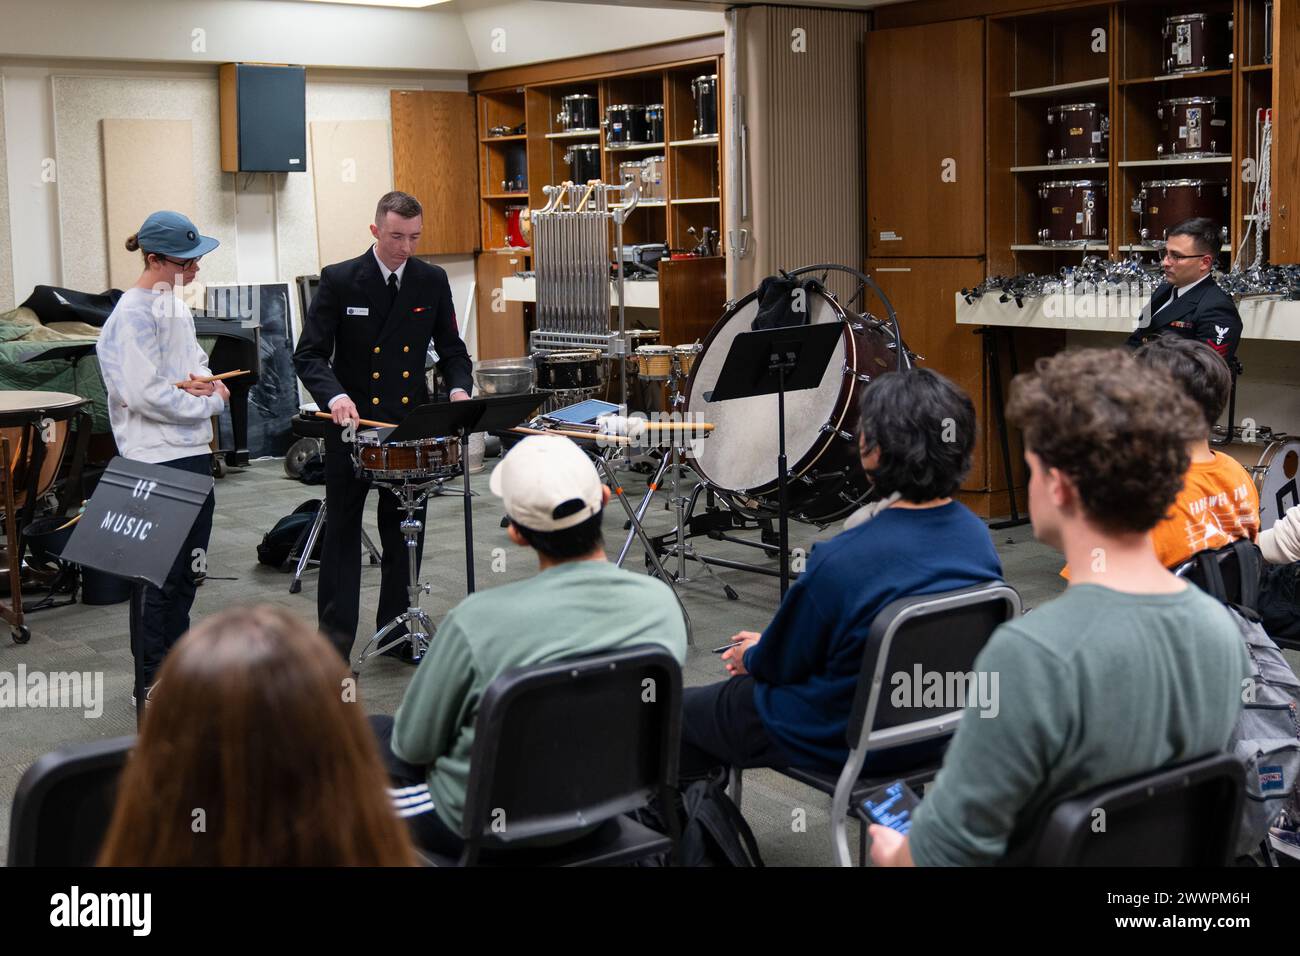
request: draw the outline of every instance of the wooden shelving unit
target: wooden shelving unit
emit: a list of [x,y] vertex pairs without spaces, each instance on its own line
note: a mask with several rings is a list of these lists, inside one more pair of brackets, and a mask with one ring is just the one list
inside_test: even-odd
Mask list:
[[[1037,189],[1045,181],[1089,179],[1106,183],[1108,228],[1105,249],[1111,257],[1152,248],[1140,241],[1134,205],[1144,182],[1166,179],[1195,179],[1230,183],[1230,197],[1222,216],[1230,234],[1224,251],[1239,247],[1251,213],[1252,183],[1242,181],[1243,167],[1255,165],[1255,112],[1272,107],[1277,84],[1272,65],[1279,39],[1273,36],[1273,48],[1265,49],[1263,0],[1205,0],[1199,3],[1131,1],[1091,3],[989,16],[986,71],[989,166],[987,236],[988,272],[995,273],[1051,272],[1077,258],[1080,250],[1041,246]],[[1168,44],[1161,31],[1166,17],[1192,11],[1233,17],[1232,60],[1198,72],[1167,73]],[[1045,120],[1048,106],[1091,101],[1108,106],[1110,125],[1109,154],[1105,162],[1058,164],[1046,162],[1050,128]],[[1162,127],[1156,111],[1162,99],[1216,97],[1221,105],[1206,121],[1207,138],[1214,136],[1216,155],[1171,158],[1156,151]]]
[[[530,250],[507,246],[507,209],[516,204],[538,209],[546,204],[544,187],[575,179],[569,158],[575,145],[599,144],[601,180],[621,183],[620,165],[662,155],[667,198],[655,200],[643,197],[623,227],[625,244],[664,242],[675,251],[688,248],[705,227],[720,229],[722,204],[722,136],[695,137],[695,103],[691,93],[691,80],[700,75],[722,75],[722,37],[715,36],[553,63],[495,71],[471,77],[471,91],[476,95],[479,144],[479,203],[483,257],[503,250],[519,263],[517,269],[531,268]],[[665,141],[615,146],[608,142],[605,128],[568,131],[558,121],[564,96],[584,94],[596,97],[599,119],[604,121],[609,105],[664,106]],[[527,192],[501,190],[506,150],[522,146],[526,150]],[[492,126],[515,126],[525,122],[525,133],[494,138],[487,133]],[[479,315],[484,315],[492,292],[480,267]],[[527,306],[519,323],[524,342],[532,308]],[[719,119],[726,95],[718,89]],[[709,268],[721,270],[723,260],[719,256]]]

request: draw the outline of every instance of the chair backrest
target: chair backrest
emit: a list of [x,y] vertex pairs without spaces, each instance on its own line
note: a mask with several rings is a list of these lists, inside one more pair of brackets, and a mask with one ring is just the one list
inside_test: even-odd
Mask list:
[[[985,675],[983,685],[974,670],[974,661],[998,625],[1021,614],[1019,593],[1003,582],[989,582],[953,591],[904,597],[889,604],[877,614],[870,628],[847,732],[849,748],[867,748],[873,751],[938,738],[953,732],[966,703],[978,703],[980,692],[990,690],[990,675]],[[934,701],[934,681],[941,680],[939,700]]]
[[1216,549],[1208,549],[1196,553],[1172,569],[1174,574],[1185,578],[1207,593],[1221,601],[1258,610],[1260,585],[1263,562],[1258,547],[1250,541],[1238,540]]
[[479,703],[462,829],[466,842],[466,859],[472,863],[480,844],[503,845],[587,827],[646,805],[652,796],[665,796],[676,781],[680,730],[681,672],[677,661],[660,646],[644,645],[597,655],[509,670],[494,678]]
[[1107,784],[1064,799],[1047,808],[1025,837],[1012,840],[1006,862],[1042,866],[1226,866],[1233,862],[1245,788],[1242,763],[1231,754],[1218,753]]
[[119,776],[136,738],[129,736],[71,745],[42,756],[30,766],[18,783],[12,806],[8,850],[8,866],[93,866],[113,813]]

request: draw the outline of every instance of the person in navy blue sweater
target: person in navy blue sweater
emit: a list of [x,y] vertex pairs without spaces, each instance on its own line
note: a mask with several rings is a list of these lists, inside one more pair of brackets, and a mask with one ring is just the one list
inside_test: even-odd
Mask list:
[[[795,766],[836,772],[848,757],[846,730],[869,628],[878,611],[900,597],[952,590],[1002,579],[1002,569],[987,527],[967,508],[952,498],[970,467],[975,431],[974,407],[966,394],[949,380],[927,368],[883,374],[866,386],[861,401],[859,446],[863,464],[881,498],[849,518],[842,533],[812,549],[805,571],[790,588],[765,632],[740,631],[731,640],[740,642],[722,655],[730,680],[684,690],[680,773],[683,778],[699,777],[719,767]],[[871,769],[889,773],[884,762],[875,761]]]

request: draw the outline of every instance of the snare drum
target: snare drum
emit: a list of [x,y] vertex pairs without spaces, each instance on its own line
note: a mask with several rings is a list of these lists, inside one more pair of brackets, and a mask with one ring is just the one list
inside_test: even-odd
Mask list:
[[704,347],[699,343],[676,346],[674,350],[680,373],[684,378],[689,376],[694,366],[696,359]]
[[1229,14],[1188,13],[1167,17],[1162,30],[1167,52],[1164,64],[1166,74],[1197,72],[1214,69],[1226,69],[1232,64],[1233,20]]
[[1107,183],[1103,180],[1048,181],[1039,186],[1040,218],[1039,242],[1044,245],[1074,245],[1085,242],[1104,242],[1107,237]]
[[673,358],[675,353],[674,347],[662,345],[648,345],[638,347],[634,354],[640,378],[652,381],[665,381],[669,379],[672,373]]
[[1158,157],[1189,158],[1227,155],[1230,145],[1229,119],[1230,115],[1230,101],[1223,97],[1190,96],[1160,100],[1156,113],[1163,127],[1156,148]]
[[[1219,224],[1227,223],[1229,216],[1229,191],[1227,181],[1198,179],[1143,181],[1131,209],[1139,215],[1138,234],[1142,242],[1164,241],[1169,229],[1191,218],[1206,217]],[[1227,243],[1227,226],[1220,225],[1222,242]]]
[[450,478],[458,474],[461,459],[459,437],[427,438],[401,442],[382,443],[380,432],[369,430],[357,433],[354,454],[359,476],[381,481],[412,481]]
[[628,146],[646,142],[647,126],[645,107],[628,104],[611,105],[606,108],[606,148],[623,148]]
[[538,375],[538,388],[545,391],[566,391],[597,388],[601,384],[603,363],[598,349],[575,349],[577,350],[539,353],[535,357]]
[[1300,489],[1297,482],[1297,474],[1300,470],[1300,439],[1287,436],[1280,436],[1266,443],[1248,443],[1236,442],[1222,447],[1222,451],[1230,455],[1243,465],[1254,480],[1260,500],[1260,531],[1267,530],[1289,509],[1300,503]]
[[1105,107],[1092,102],[1052,106],[1048,110],[1048,122],[1056,131],[1051,135],[1055,145],[1047,151],[1048,162],[1052,164],[1067,164],[1103,161],[1108,157],[1109,121]]
[[562,131],[571,132],[595,130],[599,129],[599,112],[597,96],[589,94],[573,94],[562,97],[562,111],[557,115],[556,119]]

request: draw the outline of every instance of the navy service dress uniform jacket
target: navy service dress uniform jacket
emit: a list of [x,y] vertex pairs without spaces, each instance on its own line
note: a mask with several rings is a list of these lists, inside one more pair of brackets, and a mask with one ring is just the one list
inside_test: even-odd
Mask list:
[[[431,340],[439,355],[439,368],[449,389],[472,390],[472,363],[458,332],[449,283],[444,269],[411,257],[407,261],[395,300],[382,275],[372,249],[354,259],[325,267],[294,354],[295,370],[322,411],[335,396],[347,393],[363,418],[398,423],[413,409],[429,401],[425,372],[426,355]],[[350,447],[343,442],[339,430],[331,428],[326,437],[326,519],[319,580],[318,611],[320,628],[347,659],[355,637],[359,613],[361,522],[370,483],[356,476]],[[380,489],[378,516],[383,555],[381,584],[376,629],[408,608],[408,558],[394,496]],[[423,549],[422,532],[417,560]]]
[[1173,291],[1173,286],[1166,281],[1157,287],[1148,306],[1144,310],[1138,327],[1126,343],[1135,347],[1148,339],[1161,334],[1177,334],[1184,338],[1201,341],[1211,346],[1233,366],[1243,326],[1233,299],[1216,284],[1210,275],[1162,309]]

